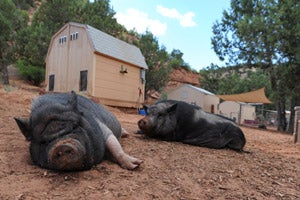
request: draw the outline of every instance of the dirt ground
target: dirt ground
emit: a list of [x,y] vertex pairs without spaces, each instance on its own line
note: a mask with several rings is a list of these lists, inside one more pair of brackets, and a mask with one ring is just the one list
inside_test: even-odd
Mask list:
[[137,121],[143,117],[130,110],[114,108],[108,108],[115,114],[129,134],[128,138],[121,138],[121,144],[126,152],[136,157],[143,159],[143,164],[136,170],[132,171],[124,170],[116,164],[106,160],[87,171],[63,173],[40,168],[31,164],[28,148],[29,144],[20,133],[14,120],[13,116],[28,116],[30,111],[30,105],[32,98],[36,97],[43,89],[30,86],[19,81],[11,81],[12,86],[5,87],[0,85],[0,199],[28,200],[35,199],[118,199],[124,200],[159,199],[176,199],[180,200],[207,199],[300,199],[300,143],[294,144],[292,135],[275,132],[242,127],[247,139],[246,150],[253,152],[251,154],[239,153],[229,150],[217,150],[198,147],[177,143],[170,143],[147,138],[143,136],[134,134],[138,130]]

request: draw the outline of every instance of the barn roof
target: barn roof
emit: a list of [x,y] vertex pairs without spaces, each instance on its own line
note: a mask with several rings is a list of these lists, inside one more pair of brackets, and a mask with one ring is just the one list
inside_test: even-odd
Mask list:
[[[114,37],[95,28],[89,25],[73,22],[69,22],[62,27],[52,38],[51,43],[55,36],[57,35],[64,29],[68,26],[78,26],[83,28],[87,31],[90,41],[92,44],[95,52],[129,63],[142,68],[147,69],[148,69],[148,67],[145,61],[145,59],[141,52],[139,48]],[[49,47],[47,57],[49,53]]]
[[110,35],[99,30],[89,25],[85,25],[87,31],[93,44],[95,51],[118,59],[141,67],[145,69],[148,69],[147,65],[143,56],[139,48],[133,45],[127,43]]
[[193,89],[195,91],[202,93],[206,95],[211,95],[215,96],[216,95],[202,88],[197,87],[190,84],[181,84],[181,85],[175,88],[170,92],[172,92],[179,89],[180,88],[185,87]]
[[265,95],[265,87],[262,88],[254,91],[244,93],[228,95],[218,95],[218,97],[226,101],[232,101],[250,103],[272,103]]
[[197,87],[189,84],[183,84],[186,85],[188,87],[189,87],[195,90],[205,94],[208,95],[216,95],[202,88]]

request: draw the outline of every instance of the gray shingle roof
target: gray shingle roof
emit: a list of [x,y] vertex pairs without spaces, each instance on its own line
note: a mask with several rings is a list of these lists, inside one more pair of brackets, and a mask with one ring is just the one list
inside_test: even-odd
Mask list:
[[186,86],[196,90],[207,95],[214,95],[212,96],[216,95],[202,88],[196,87],[192,85],[188,84],[185,84]]
[[127,43],[114,37],[99,30],[89,25],[85,25],[88,33],[93,44],[95,51],[118,59],[146,69],[148,69],[148,67],[145,61],[144,57],[141,52],[140,49],[133,45]]

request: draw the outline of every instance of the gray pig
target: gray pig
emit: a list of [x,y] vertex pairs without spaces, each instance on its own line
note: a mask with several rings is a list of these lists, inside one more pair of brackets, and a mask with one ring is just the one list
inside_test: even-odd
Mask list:
[[144,106],[147,115],[142,119],[137,122],[140,129],[139,133],[144,134],[150,137],[156,138],[168,141],[176,141],[198,146],[220,149],[221,148],[228,148],[239,151],[243,151],[243,148],[246,142],[245,137],[241,129],[233,122],[227,118],[217,115],[205,112],[199,107],[181,101],[169,100],[162,100],[164,101],[159,101],[150,106]]
[[99,163],[103,160],[106,151],[124,168],[129,169],[133,169],[139,166],[142,161],[136,158],[130,156],[124,152],[118,140],[121,136],[122,132],[121,125],[114,115],[101,106],[84,97],[73,92],[68,94],[49,94],[43,95],[33,100],[30,118],[15,118],[16,121],[22,133],[30,143],[30,152],[33,163],[41,167],[50,169],[67,171],[80,170],[86,170]]

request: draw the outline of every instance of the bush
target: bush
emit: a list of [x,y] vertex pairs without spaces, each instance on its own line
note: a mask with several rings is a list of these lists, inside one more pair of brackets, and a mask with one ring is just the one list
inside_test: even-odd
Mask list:
[[21,76],[23,77],[34,85],[38,86],[44,81],[45,77],[45,69],[41,67],[37,66],[33,66],[29,64],[28,64],[23,60],[18,60],[17,64],[16,65],[18,68]]

